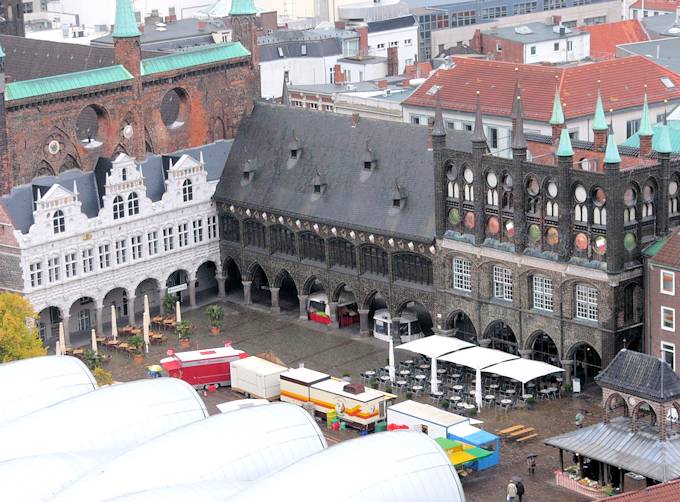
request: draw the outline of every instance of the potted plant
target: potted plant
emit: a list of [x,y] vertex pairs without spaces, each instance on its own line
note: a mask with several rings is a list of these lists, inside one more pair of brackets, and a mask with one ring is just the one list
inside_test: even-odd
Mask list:
[[377,379],[371,379],[369,382],[369,387],[373,389],[377,389],[378,387],[378,383]]
[[472,417],[476,416],[477,414],[477,408],[471,408],[469,411],[469,416]]
[[445,410],[447,410],[450,404],[448,400],[445,399],[440,401],[440,407]]
[[208,319],[211,326],[211,335],[219,335],[221,326],[224,316],[224,309],[220,305],[214,304],[205,309],[205,313]]
[[111,373],[105,370],[101,367],[96,367],[93,371],[93,375],[99,387],[105,386],[113,384],[113,377]]
[[166,294],[163,298],[162,302],[164,311],[167,316],[175,311],[176,303],[176,299],[175,295],[171,294]]
[[405,393],[405,399],[409,400],[413,397],[413,393],[409,391]]
[[143,363],[144,359],[143,353],[144,341],[143,337],[139,335],[135,335],[130,337],[127,343],[133,349],[134,353],[134,358],[135,364],[140,365]]
[[188,320],[183,320],[176,324],[176,332],[180,341],[181,348],[189,348],[190,344],[190,339],[193,333],[193,326]]
[[102,366],[103,359],[104,359],[102,355],[98,353],[91,350],[89,350],[84,353],[83,357],[83,361],[87,367],[91,370]]
[[536,402],[534,398],[533,397],[529,397],[526,401],[526,405],[528,410],[533,410]]

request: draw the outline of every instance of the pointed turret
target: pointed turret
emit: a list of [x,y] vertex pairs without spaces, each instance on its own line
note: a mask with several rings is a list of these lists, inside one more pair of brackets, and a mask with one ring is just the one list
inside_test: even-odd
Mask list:
[[559,157],[570,157],[574,154],[569,133],[565,126],[561,131],[558,148],[556,154]]
[[257,10],[255,7],[253,0],[232,0],[229,16],[237,16],[242,15],[251,16],[257,14]]
[[288,88],[288,83],[285,77],[284,76],[283,83],[282,96],[281,101],[283,105],[288,106],[290,105],[290,102]]
[[598,92],[596,104],[596,108],[592,125],[592,131],[603,131],[606,133],[608,130],[608,124],[607,124],[604,110],[600,91],[598,89]]
[[608,136],[604,159],[604,164],[620,164],[621,160],[611,124],[609,126]]
[[484,130],[481,108],[480,95],[479,91],[477,91],[476,102],[475,120],[472,139],[473,143],[482,143],[486,144],[487,139],[485,135]]
[[446,137],[446,131],[444,123],[442,110],[441,105],[440,91],[438,91],[436,97],[436,101],[434,121],[432,132],[432,137]]
[[518,150],[526,150],[527,144],[523,129],[523,117],[521,99],[520,91],[518,85],[516,85],[515,93],[515,97],[513,105],[514,123],[512,134],[512,140],[511,147],[513,151]]
[[657,135],[654,136],[654,148],[658,153],[663,154],[670,154],[672,151],[672,147],[669,130],[667,122],[666,114],[664,114],[664,118],[662,127],[658,131]]
[[646,91],[644,95],[642,114],[638,131],[639,145],[639,152],[641,156],[647,156],[651,154],[652,146],[653,129],[651,125],[647,95]]
[[554,98],[553,103],[553,108],[551,117],[549,122],[552,127],[552,139],[553,145],[557,143],[561,135],[561,130],[563,129],[565,120],[562,105],[560,99],[559,88],[560,87],[556,86]]
[[141,36],[136,20],[132,0],[116,0],[116,8],[114,29],[112,35],[115,38],[129,38]]

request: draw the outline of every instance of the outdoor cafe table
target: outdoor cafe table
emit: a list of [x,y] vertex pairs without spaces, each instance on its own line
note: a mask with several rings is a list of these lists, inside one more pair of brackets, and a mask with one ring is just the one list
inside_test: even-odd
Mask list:
[[450,401],[457,402],[461,401],[461,397],[457,395],[451,395],[449,399]]
[[410,359],[408,360],[403,361],[403,362],[405,365],[409,365],[410,366],[414,364],[414,361]]
[[505,392],[505,394],[510,395],[514,395],[516,391],[513,389],[506,389]]
[[403,376],[407,376],[410,375],[410,371],[408,370],[402,370],[398,373]]
[[415,376],[415,379],[421,382],[427,378],[426,375],[420,374]]
[[512,404],[512,400],[508,399],[502,399],[500,402],[505,405],[510,405]]
[[461,391],[463,390],[463,386],[461,385],[455,385],[451,388],[456,391]]
[[386,382],[390,380],[390,376],[388,375],[384,375],[379,378],[384,382]]
[[430,369],[430,365],[428,364],[422,364],[418,366],[420,367],[419,368],[424,371]]
[[447,370],[444,368],[439,368],[438,370],[437,368],[437,373],[440,375],[445,374]]

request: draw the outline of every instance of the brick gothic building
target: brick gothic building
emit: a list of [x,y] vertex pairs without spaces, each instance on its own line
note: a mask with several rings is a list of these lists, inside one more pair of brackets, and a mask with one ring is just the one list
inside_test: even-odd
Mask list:
[[[110,66],[89,62],[87,70],[61,74],[59,64],[51,63],[55,68],[51,75],[8,83],[1,91],[4,105],[0,111],[0,193],[7,193],[13,184],[26,183],[36,176],[57,174],[74,167],[92,170],[99,157],[112,157],[122,152],[143,161],[146,152],[162,153],[200,145],[212,141],[233,137],[241,117],[248,111],[259,92],[259,70],[255,38],[254,9],[251,2],[234,2],[232,12],[235,42],[208,46],[189,52],[160,56],[141,53],[140,33],[136,25],[131,0],[117,0],[116,5],[116,22],[114,32],[114,64]],[[44,56],[15,51],[2,54],[4,73],[4,58],[40,58]],[[69,54],[61,54],[65,66],[69,67]],[[8,66],[19,67],[15,62]],[[26,61],[25,67],[34,63]]]
[[427,151],[426,129],[260,104],[242,125],[215,196],[222,224],[221,259],[228,286],[245,288],[246,301],[263,301],[277,312],[285,304],[299,305],[304,316],[304,300],[313,291],[325,291],[333,308],[343,292],[350,291],[358,305],[362,332],[371,330],[373,310],[387,308],[392,317],[415,305],[420,321],[443,331],[493,347],[556,364],[587,382],[623,347],[642,348],[642,281],[641,248],[680,221],[678,207],[680,163],[670,156],[667,125],[653,138],[645,99],[642,123],[642,148],[618,150],[606,120],[599,95],[593,124],[595,143],[570,141],[559,99],[553,104],[553,137],[524,135],[520,91],[517,87],[513,114],[512,159],[489,155],[479,106],[473,133],[446,132],[439,106]]

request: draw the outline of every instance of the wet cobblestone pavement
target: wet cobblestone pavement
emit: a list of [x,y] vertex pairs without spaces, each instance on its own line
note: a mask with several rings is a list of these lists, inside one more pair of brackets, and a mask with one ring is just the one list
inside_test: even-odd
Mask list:
[[[301,363],[310,368],[340,376],[346,371],[358,378],[359,372],[386,364],[387,346],[384,342],[359,336],[357,331],[340,330],[297,319],[297,311],[273,316],[267,309],[224,302],[225,316],[221,335],[211,336],[203,307],[183,313],[183,318],[191,320],[196,327],[196,335],[192,341],[192,348],[205,348],[223,345],[225,340],[231,340],[234,347],[252,354],[271,351],[287,365],[296,366]],[[526,493],[523,500],[528,502],[541,501],[583,501],[590,500],[554,485],[554,471],[559,468],[559,452],[543,444],[543,439],[574,429],[574,415],[580,409],[586,410],[585,426],[601,420],[600,402],[601,392],[597,387],[578,397],[566,397],[553,401],[538,401],[534,410],[517,409],[504,413],[484,408],[478,417],[485,422],[483,428],[491,432],[513,425],[521,424],[536,429],[540,437],[520,444],[504,440],[501,447],[501,465],[488,470],[472,474],[462,481],[469,502],[501,502],[506,500],[505,494],[506,486],[512,476],[519,475],[525,479]],[[170,346],[179,350],[174,333],[169,331],[167,344],[153,345],[142,366],[137,366],[129,356],[113,353],[107,368],[119,382],[146,377],[146,366],[158,363]],[[217,412],[216,404],[243,397],[226,388],[203,396],[211,414]],[[355,430],[342,431],[325,431],[330,444],[358,436]],[[525,460],[529,453],[537,454],[537,469],[534,476],[528,475]],[[570,462],[569,455],[565,453],[565,464]]]

